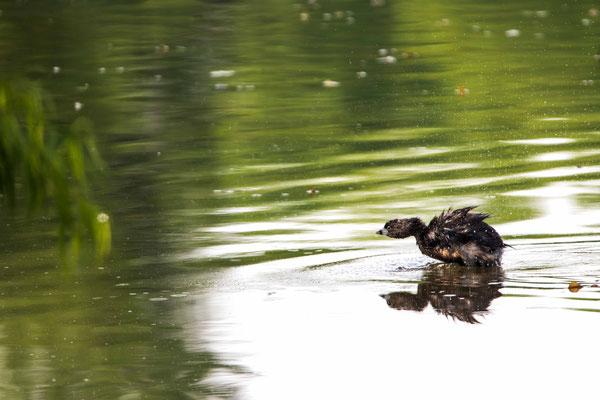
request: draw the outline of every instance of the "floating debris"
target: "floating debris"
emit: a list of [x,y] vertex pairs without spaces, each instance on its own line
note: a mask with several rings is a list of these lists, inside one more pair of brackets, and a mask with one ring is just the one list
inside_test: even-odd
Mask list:
[[305,12],[301,12],[300,15],[300,19],[302,22],[306,22],[309,21],[310,17],[309,13]]
[[312,196],[320,192],[318,191],[320,190],[316,190],[313,186],[312,188],[311,186],[309,190],[307,190],[307,193],[311,195]]
[[455,89],[455,94],[459,95],[459,96],[463,97],[469,94],[470,90],[462,85],[459,85],[459,87]]
[[364,71],[360,71],[356,73],[357,77],[357,78],[362,79],[367,77],[367,73]]
[[588,12],[590,16],[595,17],[599,15],[599,10],[594,8],[591,8]]
[[169,46],[165,44],[162,44],[158,46],[155,46],[155,51],[158,53],[165,54],[169,52],[170,48]]
[[215,78],[230,77],[235,75],[235,70],[218,70],[214,71],[211,71],[210,73],[210,77]]
[[97,215],[97,221],[100,223],[105,223],[109,221],[109,216],[105,213],[102,212]]
[[579,291],[582,287],[578,282],[573,281],[573,282],[570,283],[568,287],[569,291],[575,293]]
[[54,66],[52,71],[53,71],[54,74],[56,74],[60,73],[61,69],[59,66]]
[[84,106],[84,104],[79,102],[75,102],[74,105],[75,112],[76,111],[80,111]]
[[521,33],[520,30],[516,29],[512,29],[505,31],[505,35],[508,37],[519,37]]
[[338,87],[342,84],[340,82],[331,80],[326,80],[322,82],[323,87],[330,88]]
[[388,64],[392,64],[397,62],[397,61],[396,57],[392,56],[388,56],[384,57],[378,57],[377,60],[379,63]]

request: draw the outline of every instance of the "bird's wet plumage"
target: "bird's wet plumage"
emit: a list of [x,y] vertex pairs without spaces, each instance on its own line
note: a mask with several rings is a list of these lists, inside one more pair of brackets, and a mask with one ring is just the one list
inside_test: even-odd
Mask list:
[[376,233],[395,238],[404,238],[410,236],[415,236],[418,246],[422,253],[430,257],[446,262],[452,262],[469,266],[500,266],[504,247],[507,246],[495,229],[483,221],[490,216],[484,213],[476,213],[470,212],[476,207],[472,206],[454,210],[450,209],[433,218],[428,226],[419,218],[399,219],[388,221],[382,230]]

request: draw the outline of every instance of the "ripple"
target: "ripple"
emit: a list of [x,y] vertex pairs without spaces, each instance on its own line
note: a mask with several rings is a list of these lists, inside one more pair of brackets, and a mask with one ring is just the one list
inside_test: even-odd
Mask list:
[[575,139],[565,138],[537,138],[539,139],[534,139],[514,140],[500,141],[504,143],[517,144],[521,144],[542,145],[557,145],[562,144],[571,143],[575,141]]

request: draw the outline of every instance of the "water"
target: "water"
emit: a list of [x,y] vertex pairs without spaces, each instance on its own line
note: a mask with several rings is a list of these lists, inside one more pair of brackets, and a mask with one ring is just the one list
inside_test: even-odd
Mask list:
[[[83,114],[92,120],[105,169],[93,175],[93,198],[113,223],[113,253],[100,266],[85,251],[77,268],[62,267],[55,238],[56,222],[52,207],[29,218],[1,207],[0,284],[0,394],[9,399],[270,398],[375,398],[426,393],[451,398],[504,397],[520,394],[552,399],[595,390],[595,374],[588,362],[597,358],[598,311],[600,142],[597,46],[600,20],[586,5],[557,2],[513,2],[499,6],[466,1],[459,4],[335,1],[318,3],[181,1],[167,4],[148,2],[2,3],[1,75],[37,81],[53,100],[59,125]],[[513,248],[506,251],[502,270],[481,271],[439,264],[419,253],[412,239],[394,240],[374,235],[389,218],[419,216],[427,220],[444,209],[474,204],[494,216],[490,221]],[[583,288],[568,290],[573,280]]]

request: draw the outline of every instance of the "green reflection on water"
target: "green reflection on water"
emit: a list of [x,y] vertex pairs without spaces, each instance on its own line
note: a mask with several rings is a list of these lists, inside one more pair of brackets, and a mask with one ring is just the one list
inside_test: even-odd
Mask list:
[[99,261],[110,250],[111,236],[109,217],[103,213],[99,213],[97,208],[88,198],[87,170],[90,163],[98,167],[102,164],[97,151],[90,121],[82,117],[77,118],[72,124],[65,129],[56,130],[52,121],[53,116],[47,105],[47,99],[41,90],[35,85],[19,78],[0,83],[0,123],[2,127],[2,134],[0,142],[0,195],[6,198],[5,205],[13,212],[17,201],[23,199],[30,214],[42,208],[49,200],[53,201],[58,228],[58,238],[57,243],[60,247],[63,259],[67,264],[78,258],[80,243],[87,230],[93,240]]

